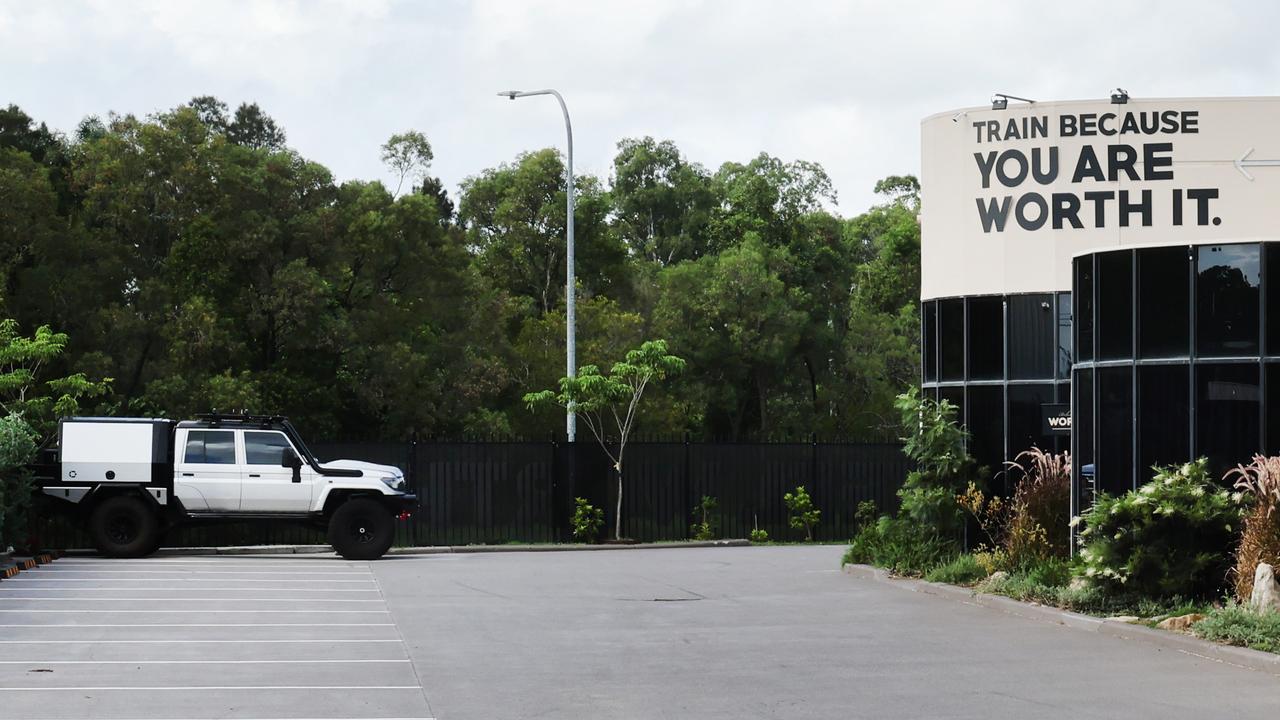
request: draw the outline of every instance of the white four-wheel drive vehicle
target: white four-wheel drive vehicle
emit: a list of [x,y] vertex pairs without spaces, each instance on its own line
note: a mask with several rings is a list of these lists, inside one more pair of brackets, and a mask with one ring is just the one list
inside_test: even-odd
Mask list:
[[337,552],[348,559],[373,559],[382,556],[394,542],[395,522],[417,508],[417,496],[407,493],[404,473],[396,467],[349,460],[318,462],[286,417],[212,414],[181,422],[165,419],[75,417],[61,420],[56,459],[36,472],[43,493],[60,501],[59,505],[83,524],[100,552],[111,557],[139,557],[156,551],[166,530],[181,523],[236,520],[297,521],[327,529],[329,541]]

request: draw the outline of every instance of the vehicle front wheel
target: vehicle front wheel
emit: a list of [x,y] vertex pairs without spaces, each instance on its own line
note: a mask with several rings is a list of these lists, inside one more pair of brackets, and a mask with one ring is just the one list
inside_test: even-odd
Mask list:
[[330,518],[327,538],[338,554],[349,560],[370,560],[380,558],[391,546],[394,539],[394,517],[389,509],[379,501],[369,498],[354,498],[339,506]]
[[158,548],[160,537],[159,519],[156,514],[141,498],[134,496],[116,496],[104,500],[95,507],[89,518],[88,529],[97,549],[107,557],[129,558],[149,555]]

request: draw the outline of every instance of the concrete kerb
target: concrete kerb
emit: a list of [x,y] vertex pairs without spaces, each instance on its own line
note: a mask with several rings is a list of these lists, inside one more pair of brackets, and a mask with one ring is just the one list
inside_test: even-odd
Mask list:
[[1152,628],[1147,626],[1094,617],[1034,603],[1029,603],[998,595],[977,592],[967,588],[921,580],[895,577],[883,569],[865,565],[848,564],[843,566],[843,572],[853,577],[885,583],[902,589],[933,595],[968,604],[985,607],[1028,619],[1050,622],[1075,629],[1148,644],[1227,664],[1280,676],[1280,655],[1216,643],[1186,634]]

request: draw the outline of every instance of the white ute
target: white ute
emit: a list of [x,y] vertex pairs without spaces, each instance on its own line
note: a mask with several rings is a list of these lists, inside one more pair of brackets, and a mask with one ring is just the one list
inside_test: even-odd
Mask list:
[[404,473],[397,467],[350,460],[319,463],[286,418],[275,416],[224,415],[212,414],[181,422],[166,419],[77,417],[60,420],[57,457],[36,469],[41,492],[61,501],[60,506],[83,524],[100,552],[111,557],[139,557],[155,552],[168,528],[184,523],[238,520],[294,521],[325,529],[336,552],[349,559],[374,559],[382,556],[393,543],[396,517],[404,518],[417,507],[417,496],[407,493]]

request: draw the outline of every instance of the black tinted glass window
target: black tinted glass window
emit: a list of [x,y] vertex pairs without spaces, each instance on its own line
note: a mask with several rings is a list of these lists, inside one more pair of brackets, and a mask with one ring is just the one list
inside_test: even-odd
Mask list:
[[1055,332],[1055,320],[1051,295],[1016,295],[1009,298],[1009,375],[1011,379],[1052,379],[1054,372]]
[[930,301],[923,303],[922,314],[922,335],[923,373],[925,382],[937,381],[938,373],[937,350],[937,302]]
[[1058,293],[1057,327],[1057,346],[1056,355],[1057,379],[1069,379],[1073,361],[1072,342],[1072,293]]
[[1132,358],[1132,253],[1128,251],[1103,253],[1098,255],[1098,354],[1100,360]]
[[1266,327],[1266,355],[1280,355],[1280,245],[1268,243],[1264,248],[1265,265],[1266,309],[1267,316]]
[[1151,466],[1179,464],[1190,460],[1189,368],[1185,365],[1157,365],[1138,367],[1139,464],[1137,470],[1140,485],[1151,478]]
[[234,433],[230,431],[193,431],[188,431],[186,447],[184,454],[184,461],[188,463],[219,464],[227,464],[234,465],[236,461],[235,454]]
[[1085,362],[1093,360],[1093,293],[1094,289],[1093,276],[1093,255],[1075,258],[1074,265],[1075,275],[1073,297],[1074,308],[1075,350],[1077,359]]
[[941,380],[964,380],[964,299],[939,300],[939,324],[941,369]]
[[1198,272],[1197,279],[1197,351],[1202,356],[1246,356],[1258,354],[1260,283],[1260,267],[1259,246],[1255,244],[1202,246],[1197,249]]
[[1003,375],[1003,300],[999,297],[978,297],[969,299],[969,379],[1001,379]]
[[277,466],[281,465],[282,451],[287,448],[291,449],[291,445],[283,434],[276,432],[244,432],[246,463],[254,465],[270,465]]
[[1128,367],[1109,367],[1097,369],[1098,394],[1097,477],[1099,489],[1113,495],[1125,492],[1133,488],[1132,368]]
[[1260,449],[1259,386],[1259,366],[1255,364],[1202,364],[1196,366],[1197,410],[1196,454],[1208,457],[1211,471],[1215,477],[1220,477],[1228,469],[1239,463],[1246,462]]
[[1004,394],[1003,387],[999,385],[981,385],[968,388],[969,418],[968,428],[971,434],[970,453],[980,464],[986,466],[991,474],[1001,471],[1004,458]]
[[1009,454],[1013,457],[1034,446],[1050,452],[1053,448],[1053,438],[1042,435],[1043,425],[1042,405],[1055,402],[1055,389],[1052,384],[1036,385],[1010,385],[1008,391],[1008,403],[1009,407],[1008,422]]
[[1167,357],[1186,357],[1189,353],[1190,293],[1190,263],[1187,247],[1173,247],[1138,250],[1139,276],[1139,355],[1144,358]]

